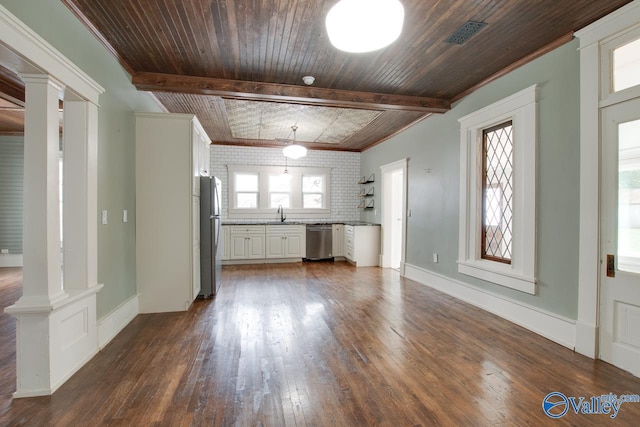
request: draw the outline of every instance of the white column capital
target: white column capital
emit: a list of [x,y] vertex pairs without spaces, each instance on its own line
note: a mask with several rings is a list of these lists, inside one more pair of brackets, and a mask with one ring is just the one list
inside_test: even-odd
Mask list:
[[19,73],[19,76],[25,84],[47,84],[52,86],[56,88],[61,92],[66,86],[60,81],[49,75],[45,74]]

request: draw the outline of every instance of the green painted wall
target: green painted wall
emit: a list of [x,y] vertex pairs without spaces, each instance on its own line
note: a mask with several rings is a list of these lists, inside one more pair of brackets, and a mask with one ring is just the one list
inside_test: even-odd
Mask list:
[[[361,176],[376,172],[376,177],[380,176],[380,166],[405,157],[409,158],[409,187],[408,204],[413,214],[408,221],[406,262],[445,276],[573,319],[577,318],[578,280],[579,162],[579,60],[577,41],[573,41],[489,84],[460,101],[447,114],[431,116],[384,143],[365,151],[361,158]],[[458,119],[536,83],[541,87],[538,114],[537,232],[537,262],[538,294],[534,296],[459,274],[457,270],[458,242],[460,143]],[[362,220],[380,223],[381,208],[374,212],[363,212]],[[432,263],[432,253],[439,253],[439,263]],[[376,183],[376,194],[381,194],[379,178]]]
[[22,254],[23,207],[24,155],[24,136],[0,136],[0,249],[8,249],[10,254]]
[[[130,82],[130,78],[117,62],[60,1],[42,0],[0,0],[1,4],[52,45],[105,88],[105,93],[100,96],[98,153],[98,210],[109,210],[109,224],[98,226],[98,279],[105,287],[97,296],[98,318],[102,318],[136,293],[135,270],[135,126],[134,111],[160,111],[148,95],[136,91]],[[126,224],[121,221],[123,208],[129,211],[129,220]]]

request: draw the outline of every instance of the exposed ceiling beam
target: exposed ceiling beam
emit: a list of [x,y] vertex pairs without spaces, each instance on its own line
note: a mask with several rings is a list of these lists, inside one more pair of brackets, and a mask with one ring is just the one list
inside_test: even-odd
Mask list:
[[264,101],[275,101],[323,106],[381,110],[396,110],[429,113],[443,113],[451,109],[449,100],[433,98],[341,90],[269,83],[186,76],[155,73],[138,73],[132,76],[132,82],[138,90],[154,92],[173,92],[217,96],[224,98],[245,99]]

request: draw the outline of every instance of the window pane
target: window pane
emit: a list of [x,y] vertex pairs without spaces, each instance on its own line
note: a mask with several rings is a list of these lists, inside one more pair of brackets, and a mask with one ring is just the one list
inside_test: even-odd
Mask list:
[[303,197],[303,208],[322,208],[323,195],[321,194],[304,194]]
[[512,254],[512,235],[513,227],[512,223],[513,207],[513,145],[512,122],[507,122],[483,131],[483,171],[484,175],[483,186],[482,251],[482,258],[501,262],[510,263]]
[[280,205],[284,208],[289,208],[290,206],[290,197],[288,193],[271,193],[270,196],[270,207],[273,208],[278,208]]
[[257,193],[237,193],[237,208],[257,208]]
[[276,175],[269,175],[269,192],[290,192],[290,186],[291,180],[290,176],[282,174]]
[[303,176],[302,185],[302,192],[323,192],[323,176]]
[[625,271],[640,272],[640,120],[619,124],[619,173],[618,184],[619,188],[618,199],[618,268]]
[[258,192],[258,174],[236,174],[235,177],[236,181],[235,182],[235,192]]
[[613,57],[613,71],[614,91],[618,91],[640,84],[640,39],[639,39],[614,50]]

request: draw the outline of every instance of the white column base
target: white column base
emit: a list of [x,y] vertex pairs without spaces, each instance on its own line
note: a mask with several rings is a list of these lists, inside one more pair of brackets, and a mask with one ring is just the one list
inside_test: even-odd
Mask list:
[[98,340],[96,318],[96,294],[103,286],[99,285],[83,291],[71,293],[64,299],[48,305],[35,305],[19,301],[4,310],[17,318],[16,333],[17,389],[13,396],[17,398],[50,395],[98,352]]

